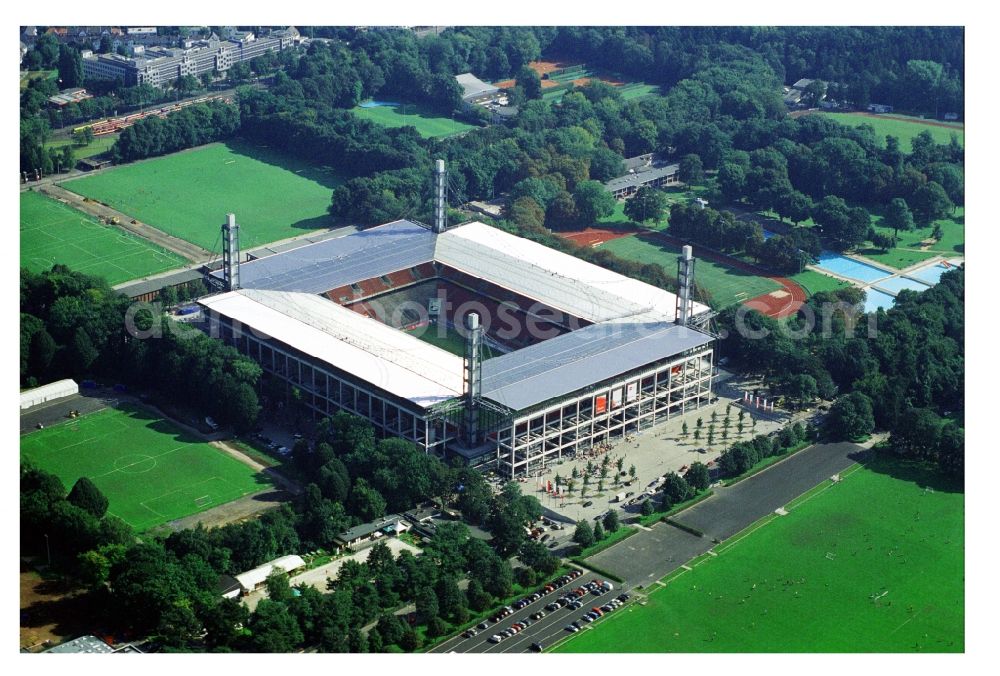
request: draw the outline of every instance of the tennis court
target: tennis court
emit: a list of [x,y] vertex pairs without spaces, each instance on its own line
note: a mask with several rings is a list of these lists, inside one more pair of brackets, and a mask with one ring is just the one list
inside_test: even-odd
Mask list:
[[23,192],[20,196],[20,265],[34,272],[48,271],[55,263],[64,264],[76,271],[104,277],[111,285],[180,267],[188,263],[184,259],[118,227],[105,225],[65,204],[34,192]]

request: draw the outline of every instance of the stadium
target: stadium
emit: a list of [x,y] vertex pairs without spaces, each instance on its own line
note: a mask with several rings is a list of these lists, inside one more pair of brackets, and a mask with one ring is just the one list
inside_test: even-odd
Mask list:
[[240,263],[237,226],[232,215],[223,227],[223,269],[213,274],[224,291],[201,298],[209,333],[258,361],[267,375],[298,389],[304,404],[319,417],[345,410],[370,420],[381,433],[403,437],[442,457],[458,455],[476,466],[490,465],[509,477],[533,473],[558,460],[639,431],[707,404],[711,398],[714,338],[705,328],[710,309],[689,299],[694,263],[689,250],[679,263],[681,289],[676,295],[477,221],[445,227],[442,198],[433,226],[401,220]]

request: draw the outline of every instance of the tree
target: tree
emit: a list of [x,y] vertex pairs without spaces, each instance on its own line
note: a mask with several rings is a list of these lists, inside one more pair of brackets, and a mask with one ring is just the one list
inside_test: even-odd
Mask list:
[[915,228],[914,220],[906,201],[901,198],[894,198],[890,202],[886,210],[883,220],[883,225],[893,229],[894,235],[898,237],[899,230],[908,231]]
[[816,380],[812,375],[801,373],[790,377],[786,383],[784,389],[787,395],[800,407],[818,397],[818,388]]
[[703,491],[707,489],[710,483],[710,475],[707,466],[700,462],[693,462],[683,477],[696,491]]
[[685,479],[676,473],[672,472],[667,474],[662,488],[664,504],[665,507],[669,507],[685,501],[691,496],[691,487]]
[[466,596],[470,607],[477,612],[481,612],[488,608],[492,601],[492,597],[484,590],[481,582],[477,579],[473,578],[469,582],[466,592]]
[[682,182],[689,184],[699,184],[704,178],[704,170],[701,158],[698,154],[690,153],[682,157],[679,164],[679,177]]
[[682,436],[686,438],[689,434],[689,430],[688,425],[686,421],[685,420],[682,424]]
[[605,539],[605,532],[603,527],[600,521],[595,523],[593,530],[593,536],[594,542],[599,542]]
[[644,516],[648,516],[654,513],[655,509],[653,505],[651,500],[647,499],[642,502],[640,509],[640,513]]
[[72,88],[82,86],[84,81],[82,59],[79,51],[72,47],[62,44],[59,48],[58,70],[62,88]]
[[423,624],[427,624],[433,619],[438,617],[440,613],[438,598],[433,589],[428,587],[418,589],[415,595],[414,602],[416,607],[417,621]]
[[829,435],[836,440],[858,440],[873,432],[875,426],[871,399],[862,392],[855,391],[838,398],[833,404],[825,422],[825,427]]
[[656,224],[665,218],[668,205],[667,198],[663,192],[650,186],[642,186],[637,190],[636,194],[625,202],[624,209],[625,216],[634,221],[640,223],[652,221]]
[[613,509],[608,511],[603,520],[604,530],[608,533],[614,533],[619,527],[619,520],[617,512]]
[[44,380],[48,374],[58,347],[52,337],[45,328],[41,328],[30,338],[29,361],[29,372],[40,380]]
[[917,223],[924,227],[928,226],[934,221],[944,218],[954,210],[954,205],[941,185],[935,182],[931,181],[916,190],[912,198],[912,206],[913,214]]
[[577,522],[576,528],[573,537],[573,541],[580,545],[584,549],[594,544],[595,540],[594,533],[589,523],[585,519]]
[[775,208],[779,215],[787,218],[797,225],[801,222],[809,218],[813,207],[813,204],[809,197],[798,191],[794,190],[780,194],[776,201]]
[[897,238],[891,234],[879,232],[874,232],[871,237],[871,241],[874,247],[886,252],[897,244]]
[[607,216],[611,215],[614,211],[616,201],[612,194],[606,190],[603,184],[597,181],[587,180],[579,183],[573,192],[573,196],[582,225],[590,225]]
[[513,202],[510,207],[508,217],[512,221],[523,228],[534,229],[538,229],[544,227],[545,221],[545,212],[541,206],[533,199],[529,197],[521,197]]
[[521,87],[524,93],[525,98],[529,100],[536,99],[540,99],[542,94],[542,85],[539,75],[532,69],[525,65],[518,70],[515,76],[517,86]]
[[92,481],[86,477],[81,477],[75,483],[66,499],[72,504],[83,509],[98,519],[102,518],[106,512],[109,504],[108,500]]

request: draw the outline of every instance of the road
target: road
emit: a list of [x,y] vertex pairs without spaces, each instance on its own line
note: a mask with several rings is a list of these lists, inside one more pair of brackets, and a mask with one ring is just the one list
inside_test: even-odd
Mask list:
[[[554,611],[544,611],[545,606],[569,591],[597,579],[603,579],[598,575],[588,573],[531,603],[497,623],[490,623],[490,627],[468,640],[460,635],[447,640],[428,652],[435,653],[514,653],[531,652],[530,645],[536,642],[546,646],[568,633],[564,626],[581,617],[593,607],[604,605],[623,592],[616,583],[615,589],[597,596],[589,593],[581,599],[584,605],[578,610],[559,609]],[[524,620],[540,610],[547,614],[519,633],[496,644],[488,642],[490,636],[509,627],[516,622]]]

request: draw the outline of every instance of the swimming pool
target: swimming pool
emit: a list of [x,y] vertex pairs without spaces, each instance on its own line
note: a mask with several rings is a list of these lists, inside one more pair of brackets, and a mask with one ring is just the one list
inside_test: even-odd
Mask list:
[[895,301],[894,297],[888,294],[873,288],[866,289],[866,299],[864,309],[866,313],[874,312],[879,309],[887,309],[891,308]]
[[894,295],[905,289],[909,289],[918,292],[926,291],[930,286],[930,284],[902,277],[894,277],[879,282],[875,285],[879,290],[891,293]]
[[954,269],[954,266],[947,266],[942,263],[938,263],[907,273],[909,276],[918,279],[932,285],[938,283],[942,274],[950,269]]
[[400,103],[384,101],[371,100],[359,104],[359,107],[364,108],[389,107],[399,107]]
[[818,260],[817,267],[840,276],[865,282],[873,282],[890,276],[892,272],[828,251],[823,251]]

